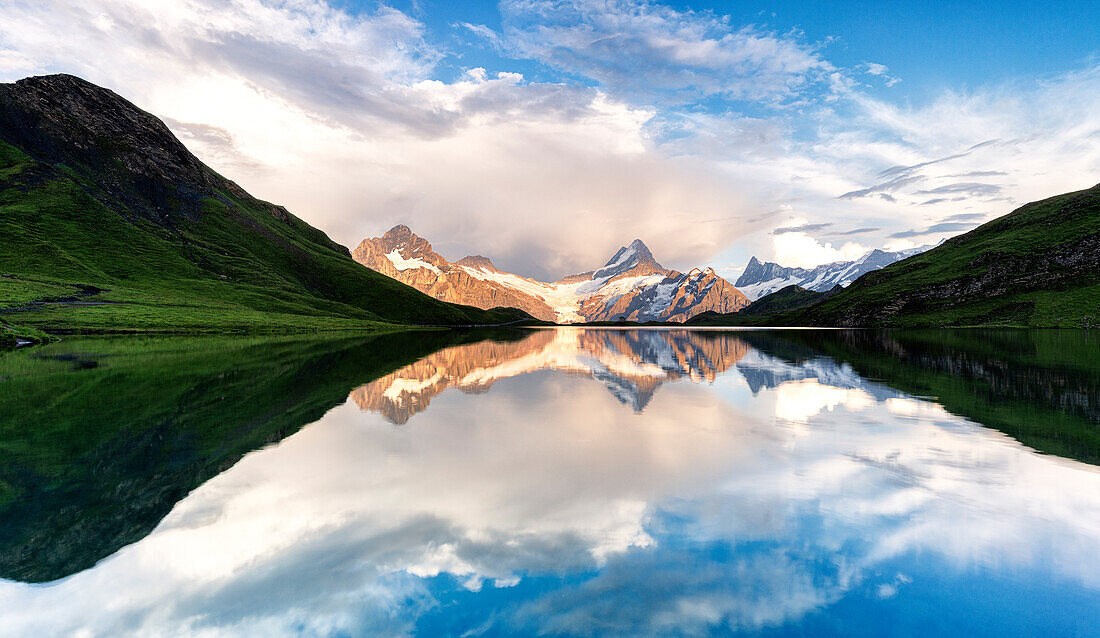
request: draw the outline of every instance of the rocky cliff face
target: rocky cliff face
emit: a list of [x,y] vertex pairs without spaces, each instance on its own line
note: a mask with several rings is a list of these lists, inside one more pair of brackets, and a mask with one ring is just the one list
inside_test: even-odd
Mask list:
[[[440,300],[482,308],[507,307],[522,309],[538,319],[556,321],[557,314],[544,299],[509,285],[472,274],[478,272],[500,273],[486,257],[469,256],[453,264],[435,252],[427,241],[414,234],[407,226],[399,224],[380,237],[363,240],[351,254],[354,259],[367,267],[412,286]],[[512,276],[519,282],[523,278]]]
[[716,275],[712,269],[694,270],[686,274],[664,268],[640,239],[620,248],[602,268],[547,283],[501,271],[485,256],[469,256],[453,263],[434,252],[428,242],[412,233],[406,226],[396,226],[381,237],[364,240],[352,254],[355,259],[368,267],[413,286],[439,299],[480,307],[509,306],[521,309],[540,319],[564,323],[625,320],[638,321],[656,320],[682,322],[703,311],[734,312],[747,305],[750,301],[727,281]]
[[[117,201],[131,210],[161,225],[172,225],[178,215],[198,216],[203,198],[223,190],[256,203],[240,186],[208,169],[176,138],[160,119],[138,108],[113,92],[71,75],[60,74],[27,78],[11,84],[0,84],[0,136],[41,162],[72,167],[92,175],[103,192],[95,193],[100,199]],[[275,215],[287,215],[285,208],[263,203]]]

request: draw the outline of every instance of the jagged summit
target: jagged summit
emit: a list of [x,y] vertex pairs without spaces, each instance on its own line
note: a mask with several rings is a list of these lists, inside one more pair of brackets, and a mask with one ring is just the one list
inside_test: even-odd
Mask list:
[[773,262],[762,262],[753,256],[734,284],[753,301],[789,286],[795,285],[814,292],[826,292],[838,285],[846,286],[868,272],[879,269],[905,258],[924,251],[933,247],[929,245],[916,248],[890,252],[879,249],[872,249],[855,261],[841,261],[818,265],[812,268],[785,267]]
[[500,270],[484,255],[471,255],[453,263],[431,251],[430,245],[402,224],[391,229],[382,237],[363,240],[352,256],[366,266],[410,285],[439,299],[485,308],[504,306],[520,308],[541,319],[566,323],[615,320],[619,318],[642,321],[652,320],[683,321],[703,311],[733,312],[748,304],[748,299],[710,268],[692,270],[688,275],[666,269],[658,263],[645,243],[639,239],[621,247],[602,269],[570,276],[555,282],[544,282]]
[[489,258],[481,255],[469,255],[456,262],[457,265],[466,266],[473,268],[480,268],[493,271],[498,271],[498,270]]
[[403,224],[399,224],[394,226],[385,233],[384,232],[383,238],[398,238],[408,236],[416,236],[409,227]]
[[610,277],[618,277],[626,275],[663,274],[670,272],[658,263],[649,249],[641,239],[635,239],[630,245],[621,247],[603,267],[593,273],[591,278],[595,280]]

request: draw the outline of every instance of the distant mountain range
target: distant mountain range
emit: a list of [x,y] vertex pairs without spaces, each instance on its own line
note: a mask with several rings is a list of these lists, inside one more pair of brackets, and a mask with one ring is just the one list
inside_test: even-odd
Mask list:
[[499,270],[486,256],[469,256],[452,263],[434,251],[428,241],[414,234],[407,226],[399,224],[380,237],[363,240],[351,255],[361,264],[412,286],[440,300],[483,308],[508,306],[520,309],[539,319],[561,323],[628,320],[682,322],[701,312],[710,311],[721,313],[735,312],[749,303],[745,295],[709,268],[682,273],[662,267],[641,239],[622,247],[599,269],[569,276],[555,282],[544,282]]
[[361,329],[377,324],[460,325],[511,324],[538,319],[566,323],[627,320],[752,325],[884,326],[1000,326],[1091,327],[1100,325],[1100,186],[1035,202],[934,247],[895,252],[872,251],[858,260],[799,270],[753,259],[733,285],[708,268],[683,273],[664,268],[640,239],[620,249],[600,268],[547,283],[499,270],[487,257],[470,256],[453,263],[434,252],[430,244],[402,225],[363,243],[352,253],[282,207],[257,199],[195,158],[160,120],[112,92],[70,75],[51,75],[0,86],[0,347],[46,336],[40,331],[237,333]]
[[819,265],[811,269],[781,266],[774,262],[761,263],[754,255],[734,285],[751,300],[755,301],[770,294],[792,285],[811,291],[822,292],[828,291],[837,286],[846,287],[863,275],[929,249],[933,245],[926,245],[921,247],[891,252],[875,249],[853,261],[842,261]]
[[191,332],[290,331],[368,327],[371,323],[490,324],[521,320],[526,316],[511,309],[493,312],[441,302],[357,264],[344,247],[278,205],[259,200],[203,164],[171,132],[162,121],[110,91],[70,75],[50,75],[0,85],[0,281],[0,322],[59,330]]
[[955,236],[928,250],[866,273],[848,287],[824,292],[788,287],[752,303],[745,312],[725,314],[705,313],[690,320],[695,325],[763,325],[861,327],[991,326],[1100,328],[1100,185],[1030,203],[961,235]]

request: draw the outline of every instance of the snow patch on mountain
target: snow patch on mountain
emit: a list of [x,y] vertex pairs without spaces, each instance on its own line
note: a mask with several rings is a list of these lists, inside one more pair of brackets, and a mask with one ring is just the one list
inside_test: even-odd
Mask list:
[[791,285],[797,285],[808,290],[824,292],[837,286],[846,287],[863,275],[934,247],[934,245],[926,245],[915,248],[889,252],[877,249],[870,251],[854,261],[843,261],[820,265],[811,269],[781,266],[774,262],[761,263],[754,255],[734,285],[752,301]]
[[418,258],[406,258],[402,256],[401,251],[403,247],[399,247],[384,256],[393,264],[395,269],[399,271],[422,268],[430,270],[437,274],[441,274],[441,270],[435,266],[425,261]]
[[381,237],[364,240],[353,254],[357,261],[400,280],[442,300],[488,307],[502,305],[521,307],[536,316],[562,323],[577,323],[626,319],[637,321],[664,320],[681,322],[702,311],[733,312],[748,304],[748,299],[710,269],[694,269],[685,274],[666,269],[657,262],[646,245],[640,239],[620,248],[608,262],[598,270],[570,276],[551,284],[499,270],[485,257],[472,254],[453,264],[431,250],[431,245],[404,226],[396,226]]

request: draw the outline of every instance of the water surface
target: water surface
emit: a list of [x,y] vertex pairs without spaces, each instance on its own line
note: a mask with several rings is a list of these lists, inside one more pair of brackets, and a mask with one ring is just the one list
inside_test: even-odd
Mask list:
[[1100,377],[1096,336],[1072,331],[766,331],[554,329],[477,334],[416,333],[357,340],[150,341],[78,340],[1,357],[0,476],[0,614],[6,635],[484,635],[764,635],[1100,635]]

